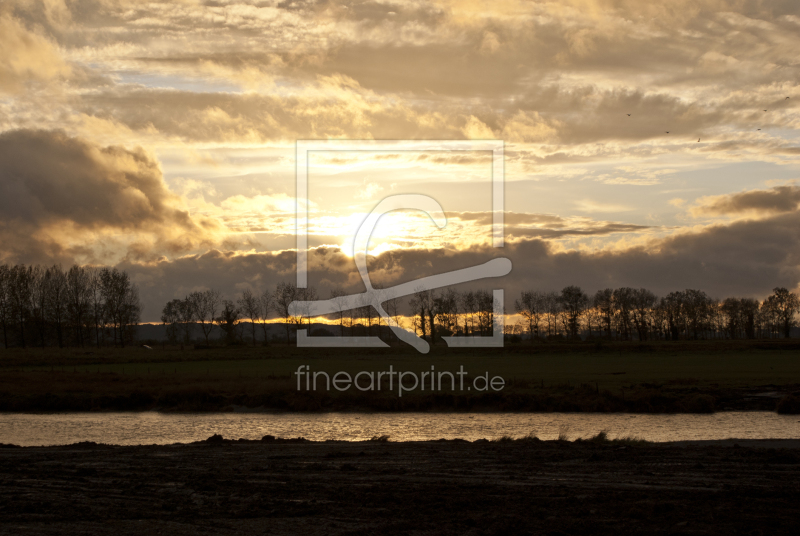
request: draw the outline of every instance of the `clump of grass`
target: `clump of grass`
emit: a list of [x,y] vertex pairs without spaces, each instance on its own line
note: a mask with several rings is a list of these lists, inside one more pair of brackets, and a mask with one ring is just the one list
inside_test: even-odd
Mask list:
[[574,441],[577,442],[583,442],[583,441],[602,444],[609,444],[629,446],[649,444],[650,442],[635,436],[617,437],[619,438],[610,439],[607,431],[602,430],[594,436],[584,439],[579,438]]
[[593,442],[597,443],[601,443],[608,442],[609,440],[607,431],[603,430],[599,432],[594,436],[587,440]]
[[376,442],[380,442],[384,443],[389,442],[390,436],[388,435],[376,435],[371,438],[367,441]]
[[641,438],[637,436],[627,436],[625,437],[617,438],[611,441],[616,444],[620,444],[628,446],[645,445],[652,443],[652,442]]
[[500,443],[504,443],[513,442],[514,440],[515,439],[508,435],[504,435],[504,436],[492,440],[493,442]]
[[560,425],[559,428],[558,440],[561,441],[569,441],[569,429],[570,429],[569,425]]

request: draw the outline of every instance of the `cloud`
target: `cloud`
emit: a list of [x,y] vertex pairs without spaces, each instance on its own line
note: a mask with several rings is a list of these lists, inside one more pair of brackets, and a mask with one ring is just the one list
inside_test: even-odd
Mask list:
[[[604,221],[598,221],[587,218],[566,218],[551,214],[504,212],[504,227],[506,234],[516,240],[523,239],[540,238],[552,240],[571,237],[599,236],[622,233],[640,233],[653,229],[651,226]],[[474,222],[482,226],[482,232],[486,235],[491,233],[492,217],[492,212],[462,212],[449,215],[450,221],[454,219],[460,222]]]
[[142,149],[129,150],[121,147],[100,147],[60,132],[18,130],[0,133],[0,220],[4,233],[15,235],[13,240],[4,240],[4,254],[12,257],[49,245],[50,250],[69,247],[80,251],[95,248],[99,251],[120,239],[119,234],[129,234],[133,250],[141,250],[146,243],[153,255],[158,251],[178,252],[213,243],[220,228],[216,220],[192,216],[182,206],[182,199],[167,189],[158,162]]
[[[505,288],[507,304],[523,290],[556,290],[575,283],[591,294],[601,288],[626,286],[648,288],[660,295],[687,288],[701,289],[718,298],[733,296],[764,297],[775,285],[795,289],[800,283],[800,239],[796,231],[800,223],[800,211],[796,211],[759,220],[735,222],[729,225],[718,225],[662,239],[652,239],[645,245],[610,251],[561,251],[542,239],[528,239],[509,242],[502,250],[480,245],[462,249],[442,248],[394,249],[369,258],[371,281],[387,286],[412,281],[426,276],[480,264],[493,257],[506,256],[512,260],[514,268],[508,277],[476,282],[460,288]],[[146,320],[156,320],[163,303],[197,289],[213,287],[232,297],[244,288],[261,290],[274,287],[279,281],[294,281],[295,255],[293,251],[254,253],[212,251],[171,260],[165,258],[146,262],[128,260],[120,264],[141,285]],[[352,258],[337,248],[321,247],[309,253],[309,282],[326,298],[332,288],[341,287],[348,292],[362,292],[363,287]]]
[[601,202],[591,199],[583,199],[581,200],[577,200],[574,204],[580,212],[593,213],[615,213],[632,211],[634,209],[629,206],[616,203],[609,203]]
[[752,190],[728,195],[714,196],[709,196],[698,199],[697,206],[691,208],[691,212],[694,216],[711,215],[739,215],[743,214],[760,215],[766,215],[792,212],[796,211],[800,202],[800,187],[791,185],[775,186],[768,190]]
[[[10,2],[3,19],[50,44],[50,51],[32,50],[30,66],[62,54],[74,71],[64,101],[17,93],[13,107],[0,109],[0,128],[58,128],[92,137],[102,121],[141,143],[192,143],[253,144],[309,138],[451,139],[501,137],[510,143],[535,144],[540,168],[561,159],[619,162],[620,155],[635,157],[685,153],[690,149],[704,158],[792,161],[799,150],[779,133],[799,126],[795,100],[784,100],[794,92],[800,69],[794,59],[800,52],[792,1],[773,1],[768,9],[758,3],[729,0],[679,1],[648,7],[623,0],[503,2],[499,5],[446,2],[292,2],[137,2],[117,0],[85,2]],[[650,186],[663,178],[607,176],[606,183]],[[762,137],[743,137],[762,127]]]
[[24,91],[28,82],[47,82],[52,80],[69,76],[71,72],[70,66],[62,57],[56,45],[44,36],[28,30],[17,18],[13,17],[0,8],[0,92],[17,93]]

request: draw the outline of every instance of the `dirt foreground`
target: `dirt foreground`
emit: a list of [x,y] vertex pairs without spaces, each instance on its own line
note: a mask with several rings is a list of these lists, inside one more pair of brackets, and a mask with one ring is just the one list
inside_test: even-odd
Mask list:
[[738,441],[662,444],[603,441],[451,441],[396,443],[382,441],[313,443],[303,440],[228,441],[216,439],[187,445],[125,447],[83,444],[60,447],[0,448],[0,534],[214,534],[752,534],[796,534],[800,486],[800,441]]

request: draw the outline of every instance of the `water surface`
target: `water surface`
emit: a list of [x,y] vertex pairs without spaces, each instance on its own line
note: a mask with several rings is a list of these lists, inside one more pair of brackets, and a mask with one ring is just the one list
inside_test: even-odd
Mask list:
[[389,435],[392,441],[407,441],[463,438],[470,441],[483,438],[492,439],[504,436],[520,437],[532,433],[542,439],[555,439],[562,432],[572,439],[591,436],[605,430],[612,437],[636,437],[652,441],[700,440],[733,438],[750,439],[800,439],[800,417],[766,412],[727,412],[705,415],[602,414],[590,413],[549,413],[541,414],[519,413],[492,414],[482,413],[341,413],[305,414],[237,413],[173,414],[153,412],[111,413],[18,414],[0,412],[0,442],[28,446],[69,444],[82,441],[124,445],[186,443],[205,439],[216,433],[232,439],[259,439],[268,433],[277,437],[302,437],[317,441],[330,439],[355,441],[368,439],[377,435]]

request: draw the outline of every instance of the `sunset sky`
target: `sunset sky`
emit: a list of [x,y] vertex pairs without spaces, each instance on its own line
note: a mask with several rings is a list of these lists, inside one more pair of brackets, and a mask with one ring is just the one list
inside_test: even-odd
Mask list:
[[138,2],[119,0],[4,0],[0,5],[0,247],[1,262],[105,264],[124,268],[141,289],[144,321],[157,321],[164,303],[198,289],[217,288],[229,298],[244,288],[261,289],[294,279],[295,141],[334,139],[449,140],[496,139],[505,141],[505,248],[491,248],[491,153],[480,151],[321,151],[310,155],[310,281],[325,298],[333,286],[362,290],[348,247],[361,220],[386,194],[429,194],[443,206],[449,222],[441,232],[421,214],[395,213],[382,220],[373,242],[373,280],[393,284],[506,256],[515,263],[511,275],[479,286],[505,289],[512,300],[522,289],[555,290],[574,283],[591,293],[605,287],[642,286],[659,293],[698,287],[713,296],[765,297],[775,285],[797,290],[800,280],[800,7],[797,1],[665,0],[486,1]]

